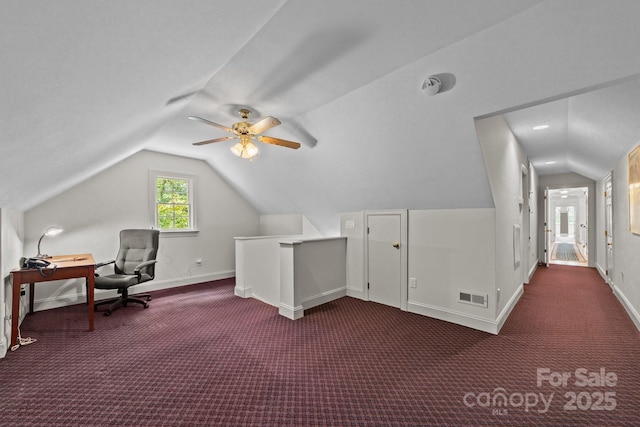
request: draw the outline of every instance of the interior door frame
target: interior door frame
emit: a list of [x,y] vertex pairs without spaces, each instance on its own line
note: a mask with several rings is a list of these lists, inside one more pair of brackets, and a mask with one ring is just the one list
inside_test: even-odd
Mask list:
[[550,243],[550,232],[552,231],[549,226],[550,216],[549,186],[544,189],[544,220],[543,235],[544,243],[545,265],[547,267],[549,267],[550,255],[551,257],[550,250],[551,252]]
[[367,284],[369,281],[369,252],[368,231],[369,217],[379,215],[400,215],[400,256],[401,270],[400,285],[401,287],[400,308],[403,312],[408,310],[408,211],[405,209],[396,209],[394,210],[373,210],[364,212],[364,225],[363,229],[364,235],[364,289],[364,299],[369,301],[369,290]]
[[613,182],[612,173],[608,173],[603,180],[604,186],[604,212],[605,222],[604,226],[605,240],[605,272],[606,280],[612,288],[614,285],[615,259],[613,254],[614,248],[613,218],[614,200],[615,195],[613,191]]

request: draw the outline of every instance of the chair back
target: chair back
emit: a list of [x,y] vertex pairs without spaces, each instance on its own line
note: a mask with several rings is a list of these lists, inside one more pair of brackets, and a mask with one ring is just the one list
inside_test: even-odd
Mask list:
[[[116,274],[123,274],[132,275],[136,266],[143,262],[156,259],[159,243],[159,231],[150,229],[126,229],[120,231],[120,247],[115,260],[115,265],[114,269]],[[155,273],[155,264],[143,268],[140,273],[148,275],[153,280]]]

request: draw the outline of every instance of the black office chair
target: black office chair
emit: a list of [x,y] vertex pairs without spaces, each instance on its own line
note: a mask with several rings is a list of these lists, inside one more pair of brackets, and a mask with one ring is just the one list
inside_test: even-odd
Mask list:
[[154,279],[156,258],[159,245],[159,231],[148,229],[128,229],[120,231],[120,248],[115,260],[96,264],[96,270],[100,267],[114,263],[114,274],[101,276],[97,273],[94,281],[96,289],[117,289],[121,296],[117,298],[96,302],[94,306],[96,310],[98,306],[110,304],[103,315],[108,316],[119,307],[126,307],[128,303],[135,303],[142,304],[146,309],[151,298],[149,294],[139,295],[135,297],[129,296],[129,287]]

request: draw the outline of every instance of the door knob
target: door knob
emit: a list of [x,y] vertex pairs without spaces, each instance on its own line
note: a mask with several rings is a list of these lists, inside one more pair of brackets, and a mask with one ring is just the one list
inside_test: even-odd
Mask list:
[[401,245],[397,242],[394,242],[393,245],[394,248],[398,249],[400,246]]

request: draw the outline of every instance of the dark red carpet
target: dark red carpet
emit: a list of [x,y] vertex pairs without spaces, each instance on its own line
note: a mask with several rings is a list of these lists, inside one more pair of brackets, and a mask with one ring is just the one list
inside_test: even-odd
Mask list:
[[109,317],[96,316],[96,331],[86,332],[86,307],[82,305],[35,313],[25,319],[21,334],[39,339],[36,343],[23,347],[0,360],[0,425],[5,426],[454,426],[640,426],[640,335],[613,294],[594,269],[555,265],[538,271],[498,336],[348,297],[305,312],[304,318],[294,322],[278,315],[277,309],[254,300],[234,297],[232,280],[190,286],[156,293],[148,310],[135,306],[119,310]]

